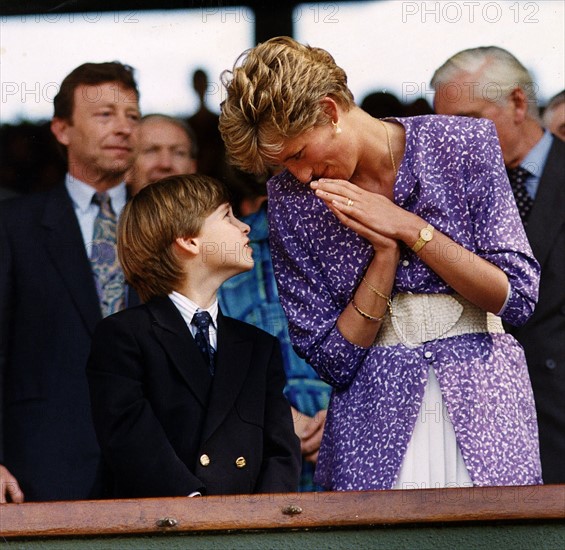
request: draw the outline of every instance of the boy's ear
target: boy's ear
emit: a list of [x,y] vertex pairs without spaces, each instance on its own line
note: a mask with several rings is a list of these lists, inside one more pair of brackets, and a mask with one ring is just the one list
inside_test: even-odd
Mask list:
[[174,240],[177,247],[178,247],[183,251],[192,255],[198,255],[200,250],[200,243],[198,239],[194,237],[180,237]]

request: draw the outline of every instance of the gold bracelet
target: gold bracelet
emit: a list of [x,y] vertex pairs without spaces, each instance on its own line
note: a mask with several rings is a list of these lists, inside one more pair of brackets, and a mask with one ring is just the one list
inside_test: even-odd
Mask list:
[[360,309],[358,307],[355,303],[353,299],[352,298],[351,303],[351,304],[355,311],[364,318],[370,321],[374,322],[378,322],[383,320],[386,314],[381,317],[374,317],[364,312]]
[[390,296],[387,296],[379,291],[368,282],[365,277],[362,277],[362,282],[374,293],[386,301],[388,309],[391,315],[392,315],[392,304]]

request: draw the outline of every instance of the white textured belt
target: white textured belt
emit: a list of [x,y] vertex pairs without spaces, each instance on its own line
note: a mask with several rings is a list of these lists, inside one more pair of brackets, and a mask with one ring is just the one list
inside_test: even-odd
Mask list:
[[389,346],[396,345],[401,343],[409,347],[416,347],[431,340],[442,339],[469,333],[504,333],[501,319],[497,316],[481,309],[459,295],[435,294],[414,294],[402,293],[395,296],[392,300],[392,315],[385,317],[373,346]]

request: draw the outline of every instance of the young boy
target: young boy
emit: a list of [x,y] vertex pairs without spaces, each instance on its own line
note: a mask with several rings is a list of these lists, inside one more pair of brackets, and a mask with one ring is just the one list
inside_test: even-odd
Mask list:
[[248,240],[249,227],[233,217],[226,188],[212,178],[197,174],[167,177],[143,189],[129,201],[122,213],[118,230],[118,251],[127,281],[137,290],[145,304],[105,318],[95,331],[87,370],[95,429],[105,462],[113,474],[113,497],[185,496],[296,491],[300,468],[300,445],[294,433],[289,404],[283,395],[285,380],[279,344],[274,337],[251,325],[223,316],[217,305],[216,291],[225,280],[254,266]]

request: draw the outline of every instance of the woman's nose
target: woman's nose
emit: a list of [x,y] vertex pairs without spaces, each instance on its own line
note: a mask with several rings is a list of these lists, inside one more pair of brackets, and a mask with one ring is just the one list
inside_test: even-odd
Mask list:
[[312,176],[313,172],[311,168],[304,166],[306,167],[294,168],[289,170],[300,182],[304,184],[308,184],[312,180]]

